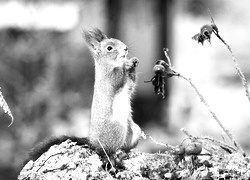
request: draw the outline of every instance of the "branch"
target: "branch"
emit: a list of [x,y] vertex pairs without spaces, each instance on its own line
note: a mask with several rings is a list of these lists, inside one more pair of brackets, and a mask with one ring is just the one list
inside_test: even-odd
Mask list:
[[168,149],[165,149],[169,152],[173,152],[175,148],[175,147],[169,144],[162,143],[155,140],[152,136],[148,135],[146,136],[157,145],[163,146],[164,147]]
[[250,102],[250,95],[247,81],[241,69],[233,52],[231,48],[226,42],[219,34],[219,32],[218,28],[215,23],[210,11],[208,9],[208,12],[211,18],[212,27],[216,27],[212,29],[214,33],[222,43],[226,46],[230,53],[235,66],[235,68],[239,77],[240,77],[241,81],[242,84],[245,89],[245,92],[249,102]]
[[[233,135],[231,134],[229,130],[227,130],[223,124],[221,122],[215,113],[210,107],[204,97],[193,82],[192,82],[191,78],[187,78],[187,77],[179,73],[171,66],[168,68],[177,74],[178,74],[178,77],[180,77],[188,82],[195,91],[205,106],[212,116],[216,121],[229,138],[237,149],[238,149],[241,154],[245,155],[245,153],[238,142],[234,139]],[[168,60],[169,62],[170,60],[169,56],[166,56]],[[165,54],[168,54],[166,48],[165,50]]]
[[107,158],[107,159],[109,162],[111,166],[111,170],[115,170],[115,169],[109,157],[102,144],[98,138],[96,138],[98,142],[105,154]]
[[215,144],[218,144],[221,148],[225,150],[225,149],[230,151],[231,152],[237,152],[237,150],[231,146],[218,140],[214,139],[213,138],[208,136],[202,137],[196,137],[190,134],[186,129],[182,128],[181,127],[181,131],[187,136],[188,136],[188,138],[195,140],[199,139],[200,140],[207,140]]

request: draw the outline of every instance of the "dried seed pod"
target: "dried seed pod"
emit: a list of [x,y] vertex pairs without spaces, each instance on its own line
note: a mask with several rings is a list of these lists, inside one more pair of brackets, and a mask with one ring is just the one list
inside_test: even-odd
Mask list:
[[213,31],[213,27],[210,25],[205,25],[201,27],[200,34],[205,37],[205,40],[208,40],[210,43],[211,39],[211,35]]
[[210,25],[205,25],[201,27],[200,33],[205,36],[207,36],[207,34],[210,34],[211,35],[213,31],[213,27]]
[[166,68],[168,68],[168,67],[167,63],[163,60],[157,60],[154,67],[153,66],[153,71],[155,75],[150,81],[144,81],[147,82],[152,82],[152,83],[154,87],[155,94],[160,95],[162,95],[163,98],[165,98],[165,92],[164,88],[165,82]]
[[178,145],[180,146],[175,147],[173,153],[175,155],[180,155],[178,156],[183,155],[185,154],[185,147],[182,145]]
[[165,67],[166,69],[170,66],[163,60],[157,60],[155,64],[157,65],[161,65]]
[[201,43],[203,46],[204,41],[206,40],[205,36],[199,33],[196,34],[196,35],[191,38],[193,39],[199,43]]
[[155,74],[159,74],[162,75],[165,71],[166,70],[164,66],[159,64],[160,65],[156,65],[153,67],[153,71]]
[[188,155],[199,155],[201,153],[202,149],[202,144],[199,142],[192,142],[188,144],[185,148],[185,154]]
[[[175,72],[171,67],[170,59],[169,61],[168,59],[169,64],[163,60],[157,60],[153,68],[154,76],[151,80],[147,81],[144,81],[145,83],[152,82],[152,83],[154,87],[155,94],[160,95],[162,95],[163,100],[165,97],[165,82],[166,78],[169,78],[173,76],[179,76],[179,73]],[[165,51],[166,51],[165,47],[164,50]]]

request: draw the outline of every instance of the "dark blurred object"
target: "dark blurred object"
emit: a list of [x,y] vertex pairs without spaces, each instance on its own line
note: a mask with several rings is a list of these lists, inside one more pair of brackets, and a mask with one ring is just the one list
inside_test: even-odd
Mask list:
[[[140,125],[145,125],[151,123],[152,120],[154,124],[163,125],[165,128],[167,125],[167,118],[165,113],[168,100],[169,92],[169,84],[167,80],[163,86],[165,94],[165,98],[163,101],[161,97],[156,97],[153,95],[141,96],[139,93],[136,97],[133,104],[135,109],[134,112],[135,121]],[[152,67],[155,62],[158,59],[164,59],[165,57],[163,51],[162,53],[162,48],[167,47],[171,49],[170,39],[171,35],[171,23],[172,13],[171,8],[173,4],[172,0],[157,0],[159,1],[154,1],[155,21],[158,21],[156,36],[157,54],[156,53],[157,59],[156,59],[152,59]]]
[[123,1],[111,0],[107,0],[106,3],[107,12],[108,26],[108,34],[115,38],[119,38],[120,36],[120,30],[121,16],[123,12]]
[[216,13],[218,8],[219,9],[221,10],[222,6],[222,1],[218,1],[212,0],[208,1],[200,0],[188,0],[182,3],[185,4],[186,4],[186,11],[190,14],[194,16],[208,16],[207,10],[209,9],[214,13]]
[[175,72],[171,67],[171,64],[169,64],[163,60],[157,60],[153,68],[154,74],[155,74],[152,79],[148,81],[143,81],[146,83],[151,82],[153,84],[155,93],[157,95],[161,95],[164,100],[165,96],[165,81],[169,78],[173,76],[179,76],[179,73]]

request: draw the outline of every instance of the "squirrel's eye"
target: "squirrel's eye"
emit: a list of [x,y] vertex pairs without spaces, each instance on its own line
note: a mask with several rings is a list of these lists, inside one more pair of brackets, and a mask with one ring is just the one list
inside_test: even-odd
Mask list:
[[110,51],[114,48],[111,46],[107,46],[107,50]]

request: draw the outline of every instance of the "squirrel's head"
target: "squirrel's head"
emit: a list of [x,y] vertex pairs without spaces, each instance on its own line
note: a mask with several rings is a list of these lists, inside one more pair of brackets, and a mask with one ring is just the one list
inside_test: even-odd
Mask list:
[[119,40],[111,38],[108,38],[102,31],[98,29],[94,29],[93,31],[84,31],[84,36],[85,40],[91,51],[94,58],[98,63],[103,63],[98,61],[108,60],[111,61],[118,61],[122,62],[123,60],[127,59],[128,49],[126,45],[122,42]]

